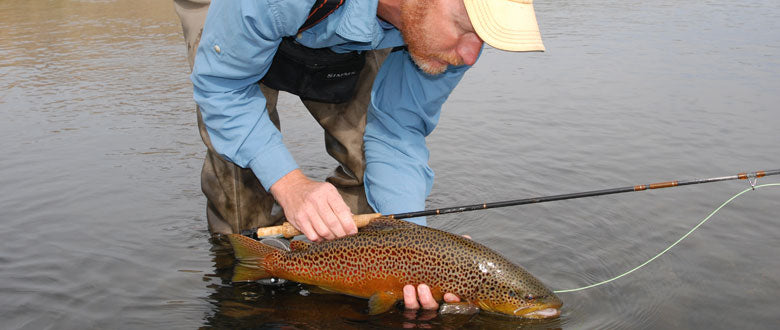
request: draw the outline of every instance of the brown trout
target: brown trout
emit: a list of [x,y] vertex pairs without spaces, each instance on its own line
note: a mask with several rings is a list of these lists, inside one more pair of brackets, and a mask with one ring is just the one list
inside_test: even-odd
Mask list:
[[244,236],[233,234],[229,237],[239,263],[235,269],[233,281],[251,281],[272,277],[318,286],[326,290],[369,299],[369,313],[373,315],[387,311],[397,302],[403,299],[403,287],[408,284],[415,285],[424,283],[429,286],[434,298],[441,303],[443,294],[449,292],[458,296],[463,303],[476,305],[482,310],[527,318],[549,318],[559,316],[562,303],[556,295],[529,273],[483,245],[458,235],[404,221],[378,217],[356,234],[329,241],[311,244],[301,241],[292,241],[289,251],[280,250]]

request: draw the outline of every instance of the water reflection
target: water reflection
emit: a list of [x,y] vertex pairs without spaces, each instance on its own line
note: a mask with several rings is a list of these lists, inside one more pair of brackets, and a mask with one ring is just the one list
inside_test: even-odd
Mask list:
[[[775,303],[780,293],[780,267],[777,216],[780,205],[777,190],[757,190],[734,202],[677,248],[630,277],[596,289],[560,296],[565,303],[561,318],[537,323],[512,320],[484,313],[471,316],[404,313],[400,308],[379,316],[367,316],[367,301],[295,285],[278,288],[229,283],[233,260],[228,249],[209,241],[198,177],[205,151],[197,131],[184,43],[171,0],[29,0],[0,2],[0,224],[0,318],[4,329],[208,328],[281,327],[314,328],[410,327],[423,328],[769,328],[780,322]],[[555,194],[682,178],[708,177],[778,167],[780,59],[780,9],[776,0],[734,1],[535,1],[548,53],[517,55],[488,49],[446,103],[438,129],[430,136],[431,164],[438,176],[428,206],[441,207]],[[431,226],[474,237],[530,271],[553,289],[571,288],[604,280],[637,265],[667,246],[725,199],[747,187],[743,181],[673,190],[432,217]],[[335,166],[321,148],[321,132],[294,97],[280,100],[285,141],[308,174],[323,178]]]

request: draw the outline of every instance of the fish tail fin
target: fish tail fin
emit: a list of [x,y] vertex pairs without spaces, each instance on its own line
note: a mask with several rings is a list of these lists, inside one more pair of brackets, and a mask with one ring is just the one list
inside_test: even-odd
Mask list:
[[232,281],[237,282],[253,281],[273,277],[266,269],[265,264],[265,260],[267,256],[277,250],[270,246],[261,243],[251,238],[236,234],[229,234],[228,238],[233,248],[235,256],[239,263],[235,266]]

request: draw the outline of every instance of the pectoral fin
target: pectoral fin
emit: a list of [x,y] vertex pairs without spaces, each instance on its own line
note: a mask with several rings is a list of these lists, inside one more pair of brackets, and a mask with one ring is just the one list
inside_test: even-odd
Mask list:
[[369,315],[375,315],[383,313],[391,309],[395,303],[399,300],[392,292],[377,292],[369,298]]

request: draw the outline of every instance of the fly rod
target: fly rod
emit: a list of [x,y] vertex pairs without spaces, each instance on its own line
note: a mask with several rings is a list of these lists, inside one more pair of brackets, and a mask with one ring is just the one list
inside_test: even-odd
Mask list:
[[[741,179],[748,180],[751,186],[755,185],[757,179],[762,177],[780,174],[780,169],[775,170],[759,171],[747,173],[740,173],[735,175],[702,179],[679,180],[637,185],[624,187],[565,194],[547,196],[478,204],[426,210],[413,212],[384,215],[390,218],[399,219],[428,216],[503,207],[538,203],[581,198],[647,190],[724,181]],[[257,229],[257,237],[277,235],[281,234],[288,238],[302,234],[290,224],[286,222],[280,226],[266,227]],[[353,219],[358,227],[362,227],[368,224],[370,220],[383,215],[375,213],[354,215]]]

